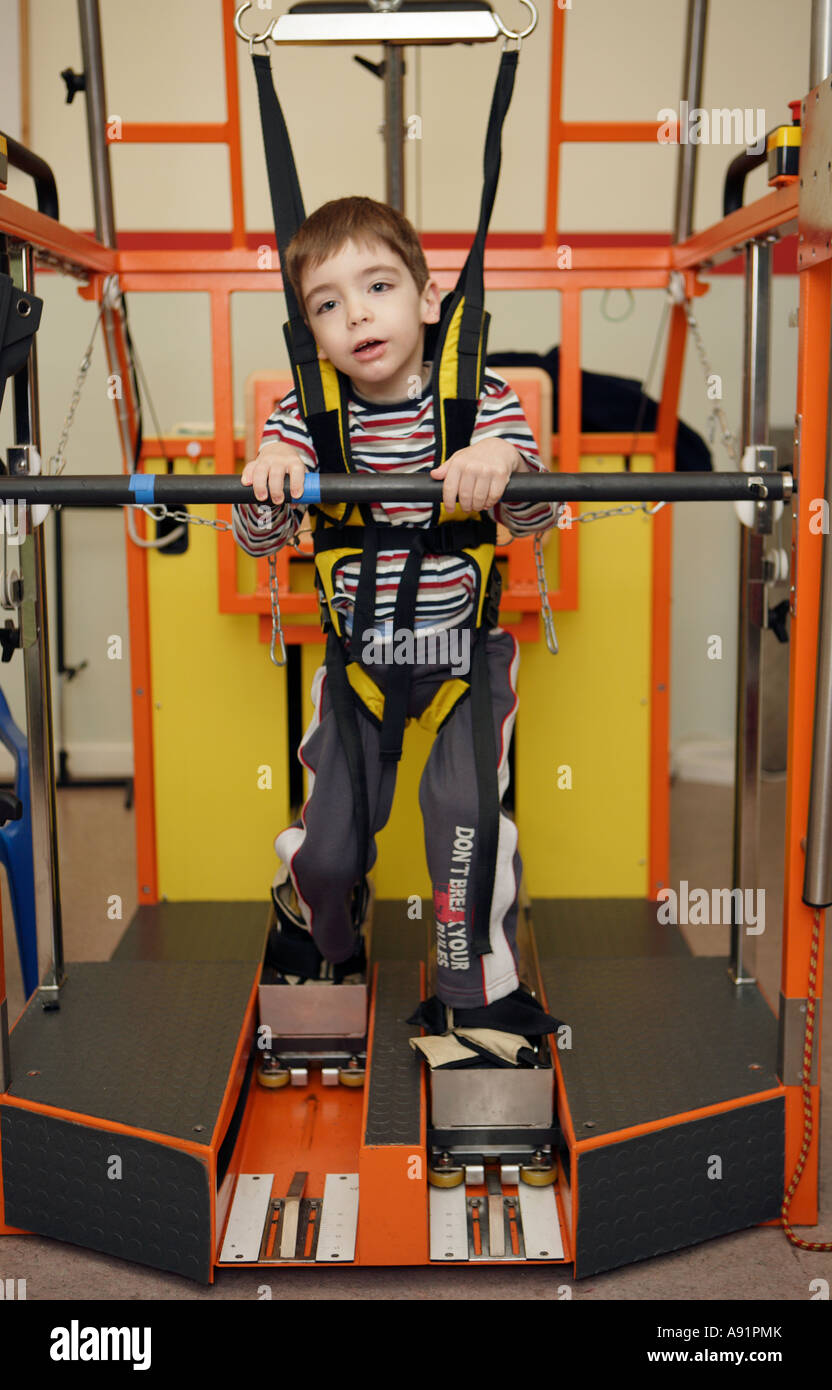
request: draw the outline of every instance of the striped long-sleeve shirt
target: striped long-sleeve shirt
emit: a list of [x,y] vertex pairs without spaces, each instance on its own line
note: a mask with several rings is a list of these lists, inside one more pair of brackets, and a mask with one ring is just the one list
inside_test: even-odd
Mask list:
[[[357,472],[428,474],[435,465],[435,438],[430,384],[415,398],[391,404],[370,403],[350,389],[348,407],[351,454]],[[424,555],[414,624],[417,629],[439,631],[461,625],[473,611],[476,593],[476,570],[466,556]],[[498,435],[513,444],[532,471],[546,472],[517,396],[500,375],[486,370],[471,444]],[[306,505],[253,502],[232,507],[234,537],[246,552],[255,556],[268,554],[295,538],[303,520]],[[261,445],[277,441],[293,446],[311,472],[319,468],[314,446],[292,390],[283,398],[264,426]],[[378,556],[375,624],[380,635],[390,635],[398,587],[408,550],[384,550]],[[547,530],[556,523],[560,507],[553,503],[508,503],[501,501],[488,513],[516,537]],[[336,606],[346,630],[350,634],[361,560],[353,558],[337,564],[333,576]],[[379,524],[429,527],[432,513],[431,503],[378,503],[372,503],[372,516]]]

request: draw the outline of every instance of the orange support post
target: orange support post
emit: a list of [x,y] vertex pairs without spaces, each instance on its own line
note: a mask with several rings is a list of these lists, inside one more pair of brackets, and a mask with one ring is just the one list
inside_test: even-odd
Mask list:
[[[800,425],[797,513],[793,526],[793,574],[796,586],[791,613],[787,799],[781,992],[783,1000],[807,998],[810,948],[815,911],[802,901],[811,773],[822,554],[820,537],[809,530],[811,500],[825,496],[826,408],[829,386],[829,345],[832,274],[832,262],[828,261],[800,273],[798,384],[797,412]],[[819,1085],[812,1086],[813,1138],[804,1173],[792,1202],[789,1217],[791,1224],[814,1224],[818,1215],[818,1158],[820,1103]],[[790,1083],[786,1096],[786,1182],[791,1178],[804,1137],[802,1087]],[[817,1072],[820,1076],[821,1055],[820,1003],[822,995],[824,940],[821,930],[816,988],[819,1000],[815,1031]]]

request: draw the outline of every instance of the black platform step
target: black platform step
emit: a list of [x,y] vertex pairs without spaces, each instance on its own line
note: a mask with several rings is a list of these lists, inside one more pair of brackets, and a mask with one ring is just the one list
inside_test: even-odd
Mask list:
[[576,1275],[582,1277],[777,1218],[783,1195],[785,1111],[777,1069],[777,1021],[755,984],[733,985],[727,959],[691,956],[678,928],[656,922],[656,902],[609,900],[532,901],[532,918],[548,1008],[572,1030],[557,1048],[575,1140],[570,1179],[577,1202]]
[[[264,903],[169,903],[139,909],[112,961],[68,963],[58,1009],[45,1012],[35,994],[10,1035],[11,1083],[0,1103],[5,1220],[9,1225],[209,1282],[212,1268],[211,1217],[216,1185],[221,1181],[247,1085],[234,1068],[265,945],[267,915]],[[228,1088],[239,1093],[237,1109],[227,1122],[227,1137],[218,1128]]]

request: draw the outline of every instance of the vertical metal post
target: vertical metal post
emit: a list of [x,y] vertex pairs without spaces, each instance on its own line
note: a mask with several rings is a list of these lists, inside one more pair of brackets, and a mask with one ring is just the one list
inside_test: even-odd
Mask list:
[[[23,596],[19,612],[20,643],[23,654],[28,735],[36,926],[39,941],[48,933],[51,938],[52,964],[38,993],[44,1008],[59,1008],[59,991],[64,981],[64,967],[53,744],[51,673],[43,526],[31,527],[20,550]],[[17,443],[41,448],[38,390],[37,343],[33,341],[27,366],[14,379],[15,428]],[[34,251],[28,244],[10,257],[13,278],[21,290],[34,294]]]
[[[802,896],[804,903],[823,909],[832,905],[832,754],[832,560],[830,532],[827,525],[822,536],[822,562],[816,682],[809,809],[806,839],[806,858]],[[827,398],[825,495],[827,519],[832,498],[832,389]],[[832,332],[830,338],[830,364],[832,368]]]
[[[686,44],[682,81],[683,97],[689,112],[700,105],[707,18],[708,0],[688,0],[688,14]],[[675,193],[674,224],[674,240],[678,243],[688,238],[692,233],[695,184],[696,144],[680,140]]]
[[[106,137],[106,99],[99,5],[98,0],[77,0],[84,68],[88,139],[96,233],[98,240],[111,248],[117,245],[109,152]],[[121,372],[118,345],[126,340],[124,317],[117,276],[112,276],[105,282],[102,324],[111,372]],[[135,440],[130,417],[138,417],[138,403],[135,398],[131,375],[128,370],[122,377],[121,390],[116,398],[117,423],[126,467],[132,467],[135,450]],[[132,516],[128,516],[129,535],[134,535]]]
[[[755,937],[746,933],[745,893],[757,887],[759,834],[761,726],[760,711],[762,632],[765,620],[763,535],[744,524],[740,529],[740,547],[733,864],[733,888],[740,890],[741,921],[737,920],[736,900],[732,895],[731,972],[735,983],[751,982],[755,977]],[[743,380],[743,447],[767,443],[769,395],[771,244],[764,240],[754,240],[746,247],[744,373]]]
[[809,81],[809,90],[813,89],[832,73],[832,0],[812,0]]
[[386,202],[403,214],[404,210],[404,81],[404,50],[400,45],[386,44],[384,53],[385,91],[385,122],[384,126],[385,146]]
[[115,246],[115,227],[108,147],[105,139],[106,121],[106,105],[99,5],[97,0],[78,0],[78,12],[85,80],[86,110],[96,234],[98,240],[108,246]]

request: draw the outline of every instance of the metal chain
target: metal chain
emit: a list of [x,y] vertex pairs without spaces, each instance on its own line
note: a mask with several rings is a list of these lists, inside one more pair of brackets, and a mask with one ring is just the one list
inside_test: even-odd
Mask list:
[[[270,647],[270,658],[274,665],[280,667],[285,665],[287,658],[279,605],[279,593],[276,569],[276,555],[272,553],[267,556],[269,569],[269,588],[272,629]],[[233,531],[233,523],[221,520],[200,517],[184,511],[173,510],[163,503],[144,504],[139,508],[157,523],[163,520],[170,520],[185,524],[206,526],[219,532]],[[279,641],[281,658],[278,660],[274,652]],[[296,551],[299,546],[297,536],[291,542]]]
[[65,466],[64,452],[83,388],[86,376],[89,370],[96,336],[104,307],[103,300],[86,353],[81,362],[74,390],[56,451],[50,458],[48,471],[53,477],[61,474]]
[[[558,653],[558,645],[554,625],[553,615],[549,599],[542,547],[542,538],[540,533],[534,533],[534,554],[538,587],[541,603],[541,613],[548,650],[554,655]],[[655,504],[644,502],[637,504],[626,504],[620,507],[585,513],[572,518],[570,511],[570,522],[585,523],[641,511],[652,516],[666,504],[663,500]]]
[[[270,658],[275,667],[285,666],[287,658],[285,642],[281,621],[275,553],[268,554],[270,608],[272,624],[270,647]],[[538,586],[541,603],[541,613],[548,651],[554,655],[558,654],[558,645],[545,572],[541,535],[537,532],[534,537],[534,554]],[[163,503],[144,504],[139,508],[156,522],[166,519],[181,523],[207,526],[219,532],[233,531],[233,523],[220,520],[198,517],[187,512],[172,510]],[[573,522],[583,523],[641,511],[652,516],[667,503],[661,501],[655,504],[647,502],[629,504],[570,518]],[[292,541],[293,548],[299,549],[297,534]],[[275,655],[278,642],[280,647],[280,660]]]
[[95,272],[89,268],[40,247],[33,247],[32,243],[12,235],[6,234],[6,245],[8,250],[16,253],[27,248],[32,247],[34,254],[36,264],[50,267],[87,285]]
[[[711,379],[714,375],[691,304],[687,302],[685,306],[685,313],[703,369],[707,391]],[[721,431],[721,439],[733,463],[739,468],[738,446],[734,433],[730,430],[723,410],[718,404],[714,404],[714,408],[709,418],[710,422],[717,421]],[[711,423],[709,430],[712,440],[715,429]]]
[[548,650],[554,655],[558,653],[558,645],[555,630],[553,616],[549,599],[542,548],[542,537],[538,531],[534,536],[534,554],[539,592],[541,601],[541,613]]
[[626,515],[641,511],[648,515],[654,515],[663,507],[667,505],[666,501],[660,501],[656,503],[644,502],[633,504],[625,504],[621,506],[593,512],[586,512],[579,516],[571,516],[571,523],[581,523],[610,518],[616,516]]
[[232,523],[224,521],[196,516],[184,511],[176,511],[169,508],[163,503],[152,503],[138,507],[157,523],[163,520],[171,520],[184,524],[200,525],[209,527],[218,531],[232,531]]
[[[707,393],[712,378],[716,375],[713,371],[693,309],[692,302],[684,294],[684,278],[680,272],[674,270],[671,274],[668,295],[673,302],[683,305],[686,319],[692,335],[703,370]],[[739,469],[739,452],[736,437],[729,427],[723,409],[715,403],[708,421],[709,444],[713,442],[716,424],[720,427],[722,441],[735,467]]]
[[[276,570],[276,557],[274,552],[268,555],[269,575],[269,587],[272,627],[270,647],[270,659],[275,666],[280,667],[286,664],[286,649],[281,625]],[[275,646],[278,639],[280,643],[281,659],[277,659],[275,655]]]

